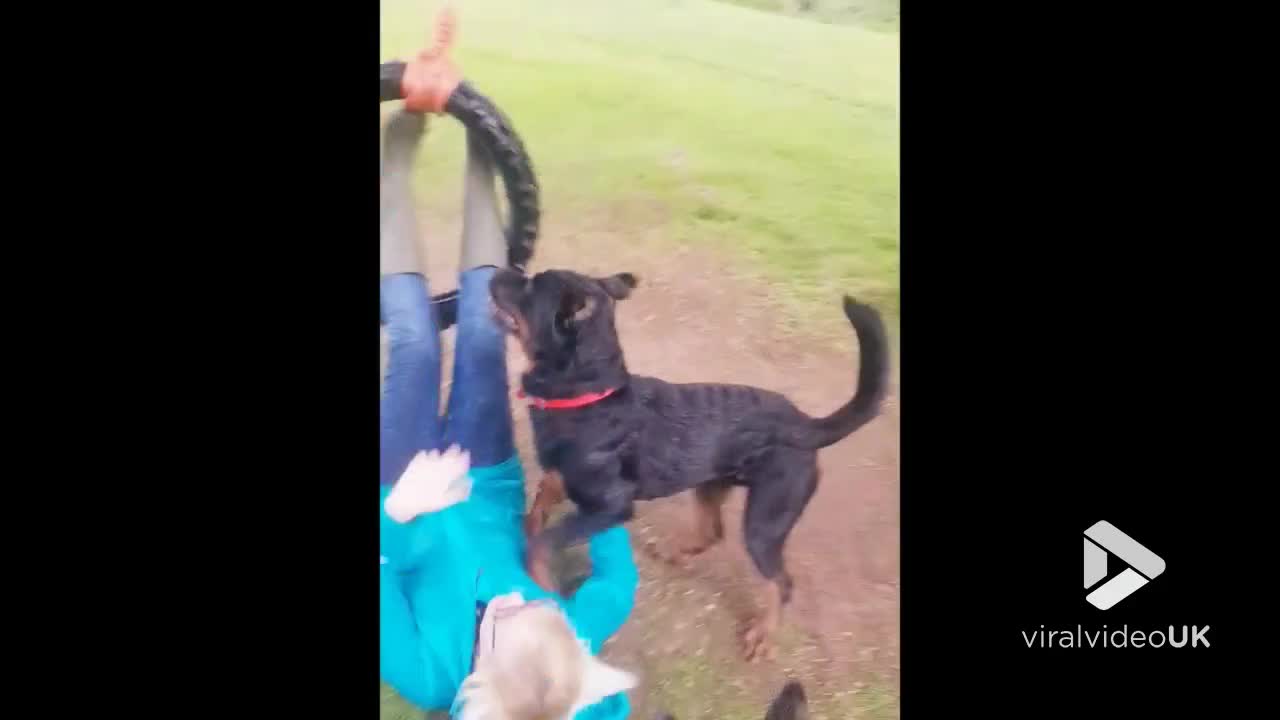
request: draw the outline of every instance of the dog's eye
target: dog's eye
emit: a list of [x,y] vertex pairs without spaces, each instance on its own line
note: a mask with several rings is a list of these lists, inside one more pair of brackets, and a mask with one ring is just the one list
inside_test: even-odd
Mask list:
[[555,316],[555,328],[559,334],[567,334],[573,330],[573,314],[561,312]]

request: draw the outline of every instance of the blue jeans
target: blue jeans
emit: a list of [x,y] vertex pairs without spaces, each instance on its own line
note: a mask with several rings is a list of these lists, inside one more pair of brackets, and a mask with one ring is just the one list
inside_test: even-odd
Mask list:
[[454,374],[445,417],[440,417],[441,348],[427,281],[419,274],[399,274],[382,277],[380,289],[381,314],[389,332],[390,350],[380,415],[380,484],[394,484],[417,452],[457,444],[469,452],[473,468],[500,464],[515,455],[505,358],[505,336],[490,312],[489,282],[496,269],[486,266],[463,272],[460,277]]

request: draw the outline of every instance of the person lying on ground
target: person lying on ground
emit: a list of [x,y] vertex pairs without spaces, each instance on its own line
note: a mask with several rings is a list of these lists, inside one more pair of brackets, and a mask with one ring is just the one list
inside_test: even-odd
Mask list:
[[629,536],[622,526],[594,536],[588,544],[593,573],[569,598],[545,590],[525,570],[525,481],[514,445],[505,356],[505,336],[490,312],[489,280],[506,262],[506,245],[499,218],[492,161],[473,137],[468,142],[454,374],[446,412],[440,417],[440,343],[432,307],[410,187],[411,167],[427,123],[424,115],[401,111],[387,123],[382,167],[380,227],[380,315],[390,341],[380,412],[380,671],[382,679],[412,704],[426,710],[446,710],[462,720],[622,720],[631,710],[625,691],[636,685],[635,677],[596,658],[603,643],[623,625],[632,610],[638,577]]

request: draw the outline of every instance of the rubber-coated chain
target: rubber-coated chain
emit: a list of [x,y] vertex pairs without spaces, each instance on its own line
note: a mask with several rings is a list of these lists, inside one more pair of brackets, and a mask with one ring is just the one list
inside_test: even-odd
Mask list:
[[523,272],[532,256],[540,222],[539,189],[531,161],[519,136],[515,133],[507,119],[494,104],[464,81],[451,95],[445,107],[446,112],[456,118],[471,132],[477,134],[491,155],[504,183],[509,211],[507,234],[509,266]]
[[[488,150],[503,181],[508,207],[506,233],[509,266],[523,273],[532,257],[540,226],[539,188],[531,160],[521,140],[504,114],[487,98],[464,81],[453,91],[444,110],[478,136],[483,146]],[[380,68],[380,101],[398,98],[401,93],[399,86],[404,70],[404,63],[383,63]],[[431,297],[431,304],[436,309],[438,328],[443,331],[457,322],[457,290]]]

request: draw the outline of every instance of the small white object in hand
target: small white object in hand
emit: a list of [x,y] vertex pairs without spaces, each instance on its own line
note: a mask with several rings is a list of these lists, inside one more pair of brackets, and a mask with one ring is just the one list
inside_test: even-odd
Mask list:
[[406,523],[421,515],[439,511],[465,500],[470,496],[471,484],[468,476],[469,466],[469,454],[455,445],[445,451],[419,452],[411,461],[397,483],[387,496],[384,506],[388,516],[400,523]]

